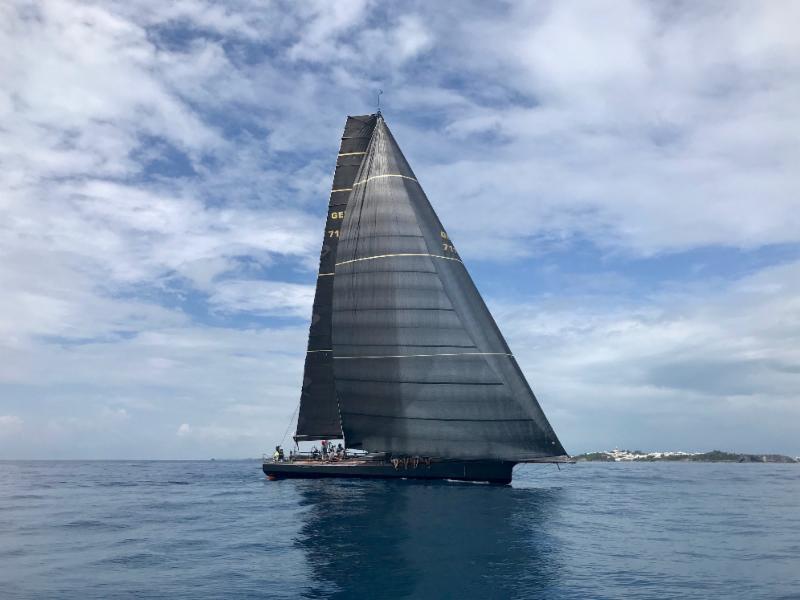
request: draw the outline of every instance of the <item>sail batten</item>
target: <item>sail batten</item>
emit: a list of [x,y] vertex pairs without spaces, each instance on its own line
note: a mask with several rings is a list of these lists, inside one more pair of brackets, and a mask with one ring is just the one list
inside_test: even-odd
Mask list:
[[[379,259],[399,257],[417,257],[424,256],[449,260],[453,260],[461,262],[460,258],[433,254],[429,253],[396,253],[394,254],[388,254],[364,257],[343,261],[335,264],[338,266],[356,262]],[[372,235],[370,236],[364,236],[364,239],[383,237],[390,237],[388,236],[378,236]],[[393,236],[396,237],[416,237],[418,236],[406,235],[399,236]]]
[[466,352],[464,353],[445,353],[423,354],[384,355],[341,356],[333,356],[334,360],[363,359],[410,358],[433,357],[447,357],[470,356],[512,356],[511,354],[503,353],[481,352]]
[[397,454],[472,459],[524,460],[561,455],[565,453],[446,232],[383,119],[379,116],[347,199],[347,207],[341,224],[333,282],[331,360],[342,428],[350,446]]

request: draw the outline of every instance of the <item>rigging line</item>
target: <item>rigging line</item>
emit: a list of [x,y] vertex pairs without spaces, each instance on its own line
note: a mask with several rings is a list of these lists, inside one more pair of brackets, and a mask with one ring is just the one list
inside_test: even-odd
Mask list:
[[363,155],[367,153],[365,152],[361,151],[363,152],[357,152],[339,153],[338,155],[339,157],[346,156]]
[[334,276],[336,274],[334,273],[320,273],[319,272],[318,277],[330,276]]
[[367,178],[361,181],[354,183],[353,186],[361,185],[370,181],[377,178],[396,177],[406,179],[415,182],[419,183],[417,179],[407,176],[399,174],[384,174],[380,175],[375,175]]
[[379,255],[368,257],[353,259],[337,263],[336,266],[357,262],[376,259],[392,257],[426,256],[456,261],[461,263],[462,262],[459,258],[436,255],[428,253],[398,253],[396,254],[391,254]]
[[290,418],[289,423],[283,437],[282,437],[280,446],[281,445],[282,447],[291,427],[292,423],[293,423],[298,412],[300,407],[300,403],[299,401],[296,407]]
[[353,188],[343,188],[339,189],[333,189],[332,188],[331,193],[343,192],[347,192],[352,191]]
[[[378,116],[367,146],[365,158],[362,161],[356,175],[367,175],[367,179],[372,171],[376,155],[375,150],[375,146],[379,137],[381,137],[380,118],[380,112],[378,112]],[[355,232],[354,238],[355,240],[354,255],[358,254],[361,243],[360,237],[362,216],[364,208],[364,198],[360,198],[360,203],[356,202],[357,207],[357,217],[353,223],[352,216],[350,229]]]
[[492,355],[513,357],[514,354],[498,352],[467,352],[463,353],[447,353],[425,354],[399,355],[384,355],[362,356],[334,356],[334,360],[359,359],[370,359],[393,358],[422,357],[451,356],[470,356],[474,355],[479,356]]
[[321,349],[317,350],[307,350],[307,353],[327,352],[332,352],[332,349]]

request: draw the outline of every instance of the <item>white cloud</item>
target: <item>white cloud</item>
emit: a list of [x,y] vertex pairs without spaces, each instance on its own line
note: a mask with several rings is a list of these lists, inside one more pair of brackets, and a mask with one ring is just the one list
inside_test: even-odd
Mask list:
[[5,58],[2,75],[6,112],[0,115],[5,124],[2,156],[8,171],[70,175],[77,170],[118,176],[134,167],[127,154],[136,147],[141,134],[163,137],[192,153],[220,143],[220,137],[171,92],[159,75],[159,54],[148,40],[145,29],[102,8],[57,1],[34,6],[7,6],[1,40]]
[[88,403],[84,397],[83,405],[73,405],[62,413],[49,416],[39,414],[35,415],[35,421],[43,430],[43,438],[36,440],[26,440],[29,445],[37,442],[45,447],[45,451],[54,442],[61,446],[58,455],[69,459],[70,455],[64,456],[64,450],[72,443],[76,444],[87,443],[97,449],[109,440],[120,436],[129,435],[131,416],[126,408],[101,405],[100,399],[92,399]]
[[14,415],[0,415],[0,435],[8,435],[19,432],[22,428],[24,422],[21,418]]
[[287,52],[289,58],[297,60],[310,60],[315,61],[348,58],[355,59],[356,55],[346,44],[340,41],[339,37],[360,23],[367,14],[366,8],[369,3],[365,0],[355,0],[348,2],[327,2],[323,0],[302,3],[297,6],[303,33]]
[[130,417],[129,411],[124,408],[118,408],[104,407],[101,413],[103,419],[111,423],[115,423],[128,421]]
[[357,46],[353,48],[355,61],[358,56],[369,62],[383,62],[391,65],[396,68],[408,61],[416,58],[432,48],[434,44],[434,37],[425,25],[422,19],[415,15],[402,15],[394,22],[390,23],[388,27],[362,30],[357,36]]
[[[611,298],[598,305],[595,298],[559,298],[528,306],[498,306],[496,314],[512,348],[566,445],[581,451],[614,443],[652,448],[655,434],[661,444],[677,447],[691,444],[699,448],[724,446],[755,451],[768,440],[790,453],[800,420],[800,301],[800,262],[764,270],[731,284],[709,289],[686,288],[608,308]],[[738,438],[731,435],[731,429],[747,433]],[[587,429],[586,422],[596,423],[597,429]]]
[[228,427],[216,425],[198,426],[192,427],[184,423],[178,429],[177,435],[181,437],[190,437],[194,440],[201,442],[221,442],[225,444],[232,442],[240,442],[244,439],[257,439],[262,437],[259,432],[252,429]]
[[214,293],[210,298],[211,305],[217,310],[223,312],[239,312],[259,315],[292,316],[306,318],[310,315],[314,297],[315,286],[260,280],[226,280],[216,285]]
[[178,26],[188,24],[203,32],[212,32],[230,38],[260,39],[271,36],[279,27],[281,20],[274,18],[261,2],[239,1],[234,8],[203,0],[182,0],[166,3],[155,0],[141,0],[134,4],[126,2],[113,2],[114,12],[120,12],[130,19],[149,25],[163,25],[168,24]]
[[[442,125],[446,136],[404,128],[399,138],[407,153],[426,158],[428,162],[411,161],[463,253],[484,256],[494,245],[509,246],[512,254],[529,254],[532,237],[586,236],[602,247],[645,255],[715,244],[751,248],[766,244],[798,242],[800,177],[795,166],[800,160],[800,131],[794,108],[800,100],[800,54],[790,15],[797,10],[784,4],[759,5],[737,3],[666,10],[652,4],[632,2],[597,2],[586,5],[567,3],[518,4],[473,18],[460,7],[446,10],[427,26],[439,29],[447,23],[455,30],[439,40],[438,57],[442,65],[460,64],[480,86],[465,85],[473,101],[452,105]],[[413,111],[422,101],[411,89],[401,108]],[[485,206],[502,205],[503,211],[486,211]],[[418,87],[430,86],[431,76]]]

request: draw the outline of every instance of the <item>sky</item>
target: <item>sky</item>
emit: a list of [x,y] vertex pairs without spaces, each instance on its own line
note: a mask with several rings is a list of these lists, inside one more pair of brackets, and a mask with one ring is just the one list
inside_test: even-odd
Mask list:
[[213,3],[202,0],[97,2],[11,0],[0,4],[0,458],[226,458],[259,456],[293,430],[328,193],[345,116],[374,112],[379,88],[384,116],[493,313],[560,439],[571,454],[605,448],[800,453],[800,43],[797,2],[376,2],[371,0]]

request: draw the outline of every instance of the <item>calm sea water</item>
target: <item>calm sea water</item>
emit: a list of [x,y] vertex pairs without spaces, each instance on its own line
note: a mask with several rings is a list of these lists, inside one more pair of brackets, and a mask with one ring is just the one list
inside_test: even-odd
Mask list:
[[800,465],[742,464],[580,464],[558,469],[544,465],[517,467],[513,487],[458,483],[421,483],[398,481],[265,481],[257,461],[225,462],[0,462],[0,596],[4,598],[570,598],[800,598]]

